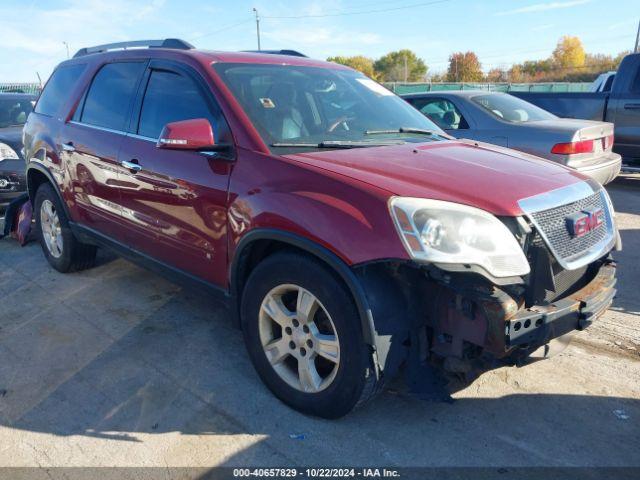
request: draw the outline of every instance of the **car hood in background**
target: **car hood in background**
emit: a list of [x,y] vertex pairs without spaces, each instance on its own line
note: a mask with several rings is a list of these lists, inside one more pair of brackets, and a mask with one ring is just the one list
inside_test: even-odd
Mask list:
[[0,128],[0,142],[8,145],[17,152],[21,160],[23,154],[21,153],[22,145],[22,134],[23,126],[21,125],[19,126],[13,126],[4,128]]
[[500,147],[474,142],[455,140],[439,142],[341,150],[321,151],[286,155],[285,157],[353,178],[384,189],[395,195],[436,199],[469,205],[489,211],[497,215],[514,216],[523,214],[518,205],[519,200],[583,181],[585,177],[569,169],[531,155]]

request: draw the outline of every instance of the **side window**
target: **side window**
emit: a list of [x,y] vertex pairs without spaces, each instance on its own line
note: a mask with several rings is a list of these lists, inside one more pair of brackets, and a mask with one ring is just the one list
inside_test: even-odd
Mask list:
[[220,128],[219,116],[212,114],[194,81],[190,78],[176,73],[162,70],[153,70],[149,79],[142,105],[137,133],[142,136],[153,138],[158,138],[163,128],[167,123],[198,118],[205,118],[209,120],[214,131],[214,136],[217,142],[223,134]]
[[97,73],[87,93],[80,120],[83,123],[116,130],[125,130],[126,124],[132,99],[135,93],[138,81],[147,64],[140,62],[122,62],[106,64]]
[[631,92],[636,93],[640,93],[640,66],[639,66],[635,77],[633,82],[631,86]]
[[35,112],[46,115],[51,116],[55,115],[75,85],[86,66],[85,64],[79,64],[75,65],[63,66],[55,70],[45,87],[35,107]]
[[440,98],[429,98],[425,99],[416,99],[413,104],[418,110],[444,130],[449,130],[468,129],[469,125],[455,105],[451,101]]

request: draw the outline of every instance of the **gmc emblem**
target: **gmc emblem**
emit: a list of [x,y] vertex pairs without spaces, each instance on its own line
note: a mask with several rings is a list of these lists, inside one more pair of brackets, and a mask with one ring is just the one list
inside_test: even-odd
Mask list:
[[590,232],[595,230],[604,224],[604,210],[601,208],[590,208],[572,215],[566,218],[566,223],[569,234],[573,237],[581,237]]

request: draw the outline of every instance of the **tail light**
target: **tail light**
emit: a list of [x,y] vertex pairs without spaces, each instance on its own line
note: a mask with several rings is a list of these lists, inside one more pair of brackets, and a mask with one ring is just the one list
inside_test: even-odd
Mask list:
[[602,142],[603,150],[606,150],[612,147],[614,143],[614,136],[613,134],[602,138]]
[[586,153],[590,153],[594,152],[594,146],[595,148],[594,140],[585,140],[581,141],[568,143],[559,143],[553,146],[551,153],[565,155],[577,154]]

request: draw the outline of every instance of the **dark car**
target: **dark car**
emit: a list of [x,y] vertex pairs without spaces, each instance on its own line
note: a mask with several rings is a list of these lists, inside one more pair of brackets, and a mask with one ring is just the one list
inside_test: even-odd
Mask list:
[[35,95],[19,93],[0,93],[0,209],[4,208],[11,200],[26,191],[25,164],[22,154],[22,129],[33,108],[37,97]]
[[63,273],[92,266],[98,245],[108,247],[141,264],[224,298],[242,331],[248,353],[260,377],[278,398],[305,413],[337,418],[369,399],[405,364],[413,384],[425,392],[442,387],[436,371],[465,372],[482,358],[491,357],[511,362],[522,359],[559,336],[587,326],[608,308],[615,293],[615,264],[609,256],[619,240],[610,199],[601,184],[565,167],[513,150],[451,138],[420,113],[376,82],[345,66],[296,56],[198,51],[180,40],[140,43],[85,48],[54,71],[24,129],[29,194],[44,255],[53,267]]
[[538,106],[560,117],[604,121],[613,123],[615,127],[615,142],[612,150],[622,155],[624,164],[640,172],[640,53],[628,54],[622,61],[618,70],[612,78],[610,87],[597,92],[552,92],[548,93],[536,92],[510,92],[511,94]]

